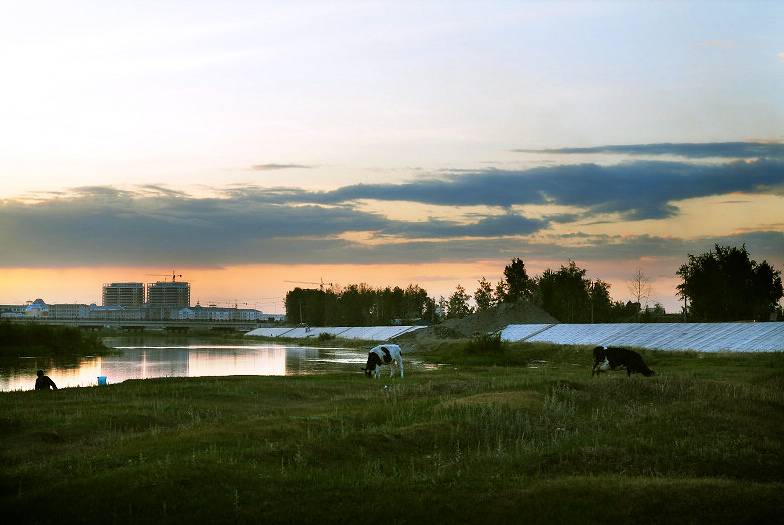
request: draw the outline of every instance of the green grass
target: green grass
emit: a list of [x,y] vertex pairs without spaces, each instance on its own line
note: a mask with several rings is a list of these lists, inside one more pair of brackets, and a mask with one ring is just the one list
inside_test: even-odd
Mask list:
[[358,522],[433,523],[770,523],[780,521],[784,483],[784,360],[781,354],[707,354],[640,351],[657,376],[649,378],[617,372],[590,379],[590,348],[511,344],[501,351],[473,351],[470,344],[459,342],[433,345],[419,355],[445,364],[435,371],[408,374],[405,378],[367,380],[360,373],[286,377],[171,378],[130,381],[106,387],[66,388],[53,392],[9,392],[0,394],[0,515],[5,523],[136,522],[199,523]]

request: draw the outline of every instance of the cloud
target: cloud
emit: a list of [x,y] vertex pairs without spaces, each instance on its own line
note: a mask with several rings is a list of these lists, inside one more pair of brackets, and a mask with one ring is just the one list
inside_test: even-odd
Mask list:
[[611,145],[582,148],[534,149],[513,149],[512,152],[554,154],[614,154],[652,156],[664,155],[677,156],[694,159],[713,158],[784,158],[784,143],[759,141],[750,141],[748,142],[701,143],[667,143],[632,145]]
[[399,222],[392,223],[383,230],[384,234],[403,238],[428,239],[432,238],[445,239],[468,237],[491,238],[513,236],[529,235],[544,229],[548,226],[548,221],[528,218],[512,213],[502,215],[481,217],[475,222],[466,223],[454,221],[434,220],[411,222]]
[[260,165],[253,165],[252,168],[253,170],[262,171],[270,171],[277,170],[298,168],[307,169],[311,169],[314,167],[312,166],[297,164],[262,164]]
[[[160,265],[162,261],[195,267],[211,267],[236,264],[307,262],[329,264],[411,263],[505,259],[515,256],[544,260],[577,261],[632,260],[644,255],[685,259],[687,253],[704,253],[716,243],[738,245],[745,243],[751,253],[775,254],[774,261],[784,258],[784,232],[749,232],[727,237],[691,240],[659,236],[588,235],[584,233],[562,236],[546,233],[547,221],[530,219],[510,213],[476,218],[474,222],[438,221],[395,221],[346,206],[256,204],[243,198],[210,199],[161,195],[149,197],[106,189],[102,191],[30,205],[5,201],[0,207],[0,220],[5,226],[0,233],[1,245],[14,247],[0,253],[1,267],[53,267],[119,265]],[[370,234],[370,242],[351,241],[350,232]],[[110,195],[104,202],[95,202],[95,194]]]
[[438,179],[421,180],[400,184],[361,184],[343,187],[333,191],[304,195],[307,199],[324,204],[331,204],[363,200],[404,201],[446,206],[493,206],[507,208],[514,206],[545,205],[575,206],[584,209],[587,215],[617,213],[627,220],[662,219],[675,215],[678,210],[672,203],[681,200],[730,193],[757,193],[780,192],[784,189],[784,162],[759,160],[751,162],[730,162],[718,165],[708,165],[679,162],[641,161],[609,166],[592,164],[566,165],[531,169],[522,171],[489,170],[451,175]]
[[708,42],[703,42],[692,44],[696,47],[718,47],[728,49],[733,49],[736,47],[736,43],[732,41],[727,41],[713,40]]
[[[725,196],[724,201],[739,201],[753,194],[784,195],[784,160],[768,157],[715,163],[638,160],[607,166],[592,164],[560,165],[517,170],[456,171],[396,184],[355,184],[324,192],[291,187],[234,186],[217,190],[214,197],[196,197],[157,184],[128,189],[100,186],[79,187],[38,201],[6,200],[0,202],[0,246],[9,247],[0,252],[0,267],[33,267],[109,265],[154,265],[177,258],[178,264],[204,267],[235,264],[307,262],[332,263],[401,263],[473,260],[527,255],[560,260],[575,259],[638,258],[641,254],[683,256],[699,242],[666,237],[588,235],[577,226],[570,235],[555,235],[553,226],[578,222],[585,224],[677,217],[679,201],[708,196]],[[404,220],[391,218],[382,212],[384,205],[397,206],[400,201],[453,208],[459,219],[412,216]],[[742,234],[731,238],[737,244],[765,244],[766,253],[783,254],[784,232],[754,232],[752,224]],[[525,211],[536,205],[536,216]],[[672,144],[670,150],[690,146]],[[706,240],[709,249],[715,239]]]

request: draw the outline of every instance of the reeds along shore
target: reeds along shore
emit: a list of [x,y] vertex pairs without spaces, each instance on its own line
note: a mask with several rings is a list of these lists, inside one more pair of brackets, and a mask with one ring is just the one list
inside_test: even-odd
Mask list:
[[333,522],[590,523],[761,523],[778,521],[784,508],[780,496],[784,483],[784,360],[781,354],[709,354],[639,351],[657,375],[650,378],[613,371],[591,379],[591,348],[514,345],[481,350],[462,342],[435,342],[419,355],[443,364],[437,370],[394,378],[366,379],[361,373],[287,377],[174,378],[132,381],[100,388],[68,388],[53,392],[12,392],[0,394],[0,512],[12,523],[35,522]]

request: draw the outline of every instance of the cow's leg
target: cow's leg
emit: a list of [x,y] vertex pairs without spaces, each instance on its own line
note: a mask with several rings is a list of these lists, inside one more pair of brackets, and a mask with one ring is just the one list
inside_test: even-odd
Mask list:
[[401,359],[398,364],[400,373],[400,377],[403,378],[404,376],[404,372],[402,358]]

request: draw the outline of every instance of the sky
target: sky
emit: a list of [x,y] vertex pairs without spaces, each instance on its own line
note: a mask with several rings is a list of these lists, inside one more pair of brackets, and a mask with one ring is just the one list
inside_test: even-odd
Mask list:
[[0,287],[0,304],[19,304],[42,297],[47,303],[99,303],[104,282],[190,281],[193,303],[255,307],[268,313],[284,313],[283,296],[295,286],[368,284],[374,287],[420,285],[433,298],[448,297],[460,284],[471,295],[483,277],[495,284],[513,258],[522,258],[531,277],[574,261],[591,278],[608,282],[613,300],[631,300],[628,284],[639,270],[650,279],[655,301],[678,313],[677,268],[717,245],[746,247],[752,259],[784,269],[784,1],[454,1],[264,0],[70,1],[7,0],[0,5]]

